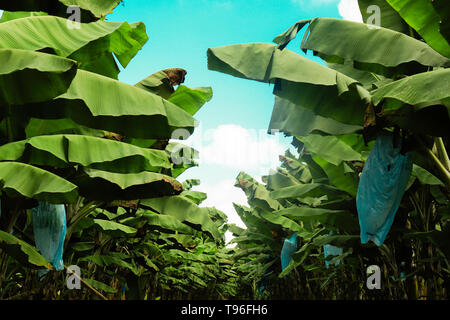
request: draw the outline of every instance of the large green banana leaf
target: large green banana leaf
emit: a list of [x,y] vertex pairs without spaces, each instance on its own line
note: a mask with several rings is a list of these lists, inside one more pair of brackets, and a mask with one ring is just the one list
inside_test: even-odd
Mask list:
[[386,0],[399,14],[408,24],[418,32],[430,47],[450,59],[450,44],[440,31],[440,26],[441,18],[433,6],[432,1],[426,0]]
[[297,137],[297,139],[303,142],[306,149],[314,154],[318,155],[327,161],[335,165],[340,165],[344,161],[362,161],[361,154],[355,150],[349,145],[335,136],[324,136],[317,134],[311,134],[305,137]]
[[264,186],[260,184],[249,175],[241,171],[236,179],[235,186],[241,188],[245,193],[248,199],[248,203],[255,207],[262,209],[266,211],[272,211],[281,209],[282,205],[277,201],[270,197],[269,192]]
[[0,20],[0,23],[12,20],[28,17],[33,16],[37,16],[48,15],[48,13],[44,12],[39,12],[19,11],[11,11],[13,12],[7,11],[3,11],[3,15],[2,13]]
[[356,80],[362,84],[366,89],[370,91],[377,87],[393,80],[373,73],[361,70],[354,68],[352,61],[346,61],[343,63],[327,63],[328,67],[339,72],[348,76],[351,78]]
[[439,185],[445,187],[444,183],[435,176],[425,169],[415,164],[413,164],[412,175],[416,177],[422,184],[427,185],[425,184],[432,185]]
[[295,136],[306,136],[313,132],[319,132],[334,135],[353,133],[362,130],[362,126],[350,125],[344,124],[329,118],[323,117],[315,114],[310,110],[302,107],[280,97],[275,97],[275,102],[269,126],[269,129],[277,129],[288,135]]
[[213,95],[212,88],[208,87],[189,88],[180,84],[175,91],[168,76],[164,71],[158,71],[135,84],[135,86],[160,96],[177,105],[190,114],[194,115],[206,102],[210,101]]
[[162,168],[171,168],[171,165],[164,151],[160,150],[148,149],[140,148],[129,144],[111,140],[81,135],[50,135],[46,136],[39,136],[26,140],[15,142],[0,146],[0,161],[5,161],[17,160],[36,165],[42,165],[60,167],[67,167],[75,164],[107,171],[121,173],[136,173],[144,171],[158,171]]
[[75,134],[86,135],[96,137],[104,137],[108,132],[108,131],[89,128],[78,124],[69,118],[57,119],[46,119],[30,118],[27,125],[25,129],[26,138],[29,138],[41,135],[58,134]]
[[53,269],[50,263],[37,251],[35,247],[25,242],[6,232],[0,230],[0,248],[9,254],[8,255],[16,259],[20,262],[24,264],[30,264],[36,267],[43,267],[47,269]]
[[161,214],[168,215],[176,218],[180,221],[189,223],[191,225],[196,225],[202,230],[207,232],[217,240],[221,240],[222,238],[219,231],[210,217],[208,208],[200,207],[190,200],[182,196],[172,196],[170,197],[163,197],[159,198],[145,199],[140,202],[141,206],[149,208]]
[[[378,89],[373,92],[373,101],[375,105],[379,104],[382,100],[387,100],[387,102],[384,106],[385,109],[399,109],[403,104],[418,105],[424,103],[428,103],[445,104],[445,101],[450,98],[450,92],[449,88],[450,80],[450,69],[439,69],[432,71],[418,74],[395,81]],[[418,106],[419,108],[429,106],[429,104],[425,104],[422,106]]]
[[0,113],[4,112],[3,108],[8,105],[14,105],[35,102],[41,102],[49,100],[66,92],[75,76],[77,67],[75,61],[57,56],[25,50],[13,49],[0,49],[0,81]]
[[100,18],[105,16],[113,10],[122,0],[58,0],[62,3],[67,6],[77,6],[81,8],[89,11],[93,13],[95,17]]
[[22,196],[52,203],[71,203],[75,202],[78,196],[78,190],[77,186],[66,180],[52,173],[36,167],[26,164],[14,162],[0,162],[0,189],[9,196],[14,197]]
[[[357,192],[358,182],[358,176],[353,172],[346,172],[345,162],[340,163],[339,165],[335,165],[329,162],[318,155],[314,155],[312,159],[316,165],[320,166],[320,169],[323,170],[328,178],[330,184],[356,197]],[[314,182],[322,182],[320,179]]]
[[238,215],[250,231],[255,232],[261,233],[267,236],[271,235],[271,230],[267,224],[257,215],[254,214],[252,209],[248,207],[239,204],[233,203],[233,207]]
[[151,213],[146,213],[141,216],[148,224],[172,231],[178,232],[186,234],[194,234],[196,231],[189,226],[183,223],[175,217],[170,215]]
[[212,88],[210,87],[203,87],[189,88],[183,85],[179,85],[176,91],[172,94],[168,100],[181,108],[190,114],[193,115],[207,102],[211,100],[213,95]]
[[439,31],[446,39],[449,44],[450,42],[450,7],[447,0],[432,0],[432,4],[435,9],[435,11],[440,15]]
[[359,8],[364,22],[367,23],[370,16],[371,16],[375,13],[371,9],[368,13],[368,8],[371,6],[377,6],[380,10],[380,25],[381,27],[389,29],[406,34],[410,34],[409,26],[391,6],[384,0],[358,0]]
[[309,36],[302,43],[302,50],[312,50],[320,57],[331,63],[343,63],[347,60],[353,61],[355,68],[372,72],[389,77],[405,74],[409,75],[425,71],[430,67],[450,66],[450,60],[435,51],[425,43],[401,33],[385,28],[370,28],[366,25],[361,23],[339,19],[322,18],[312,20],[309,26]]
[[180,143],[171,142],[166,145],[165,151],[167,155],[172,161],[173,165],[171,170],[172,176],[176,178],[186,170],[190,168],[198,165],[195,159],[199,159],[199,152],[193,148]]
[[93,219],[87,218],[90,219],[93,225],[99,228],[107,234],[112,236],[115,237],[121,237],[125,235],[135,235],[137,231],[138,230],[134,228],[124,224],[119,223],[114,221],[110,221],[101,219]]
[[179,194],[182,190],[182,184],[171,177],[162,174],[151,172],[129,173],[116,173],[87,168],[83,168],[82,171],[84,174],[77,176],[72,179],[75,184],[79,187],[80,194],[91,200],[101,200],[105,201],[122,200],[132,200],[166,196]]
[[8,21],[0,24],[0,48],[10,48],[32,50],[52,49],[59,56],[72,58],[79,62],[79,68],[104,74],[116,78],[119,70],[113,58],[112,52],[124,68],[148,40],[143,23],[128,24],[127,22],[115,22],[99,21],[81,25],[80,29],[68,27],[67,19],[51,16],[31,16],[25,18]]
[[170,102],[156,95],[146,91],[110,78],[86,71],[78,70],[77,74],[73,80],[67,92],[60,96],[46,103],[29,105],[20,110],[34,117],[51,119],[68,117],[78,123],[89,127],[118,133],[125,136],[148,139],[154,138],[163,139],[171,138],[172,131],[178,128],[183,128],[192,133],[195,125],[195,119],[189,114]]
[[272,172],[267,176],[267,180],[266,185],[268,190],[276,190],[282,188],[290,187],[302,184],[289,173],[286,171],[281,171],[281,169],[276,172]]
[[207,199],[207,194],[199,191],[190,190],[186,190],[181,193],[181,196],[183,196],[189,199],[198,205],[202,204],[200,203]]
[[344,231],[353,232],[359,230],[359,224],[357,218],[348,212],[341,210],[335,210],[319,208],[313,208],[305,206],[300,207],[298,206],[293,206],[273,213],[273,215],[283,216],[287,218],[293,219],[295,221],[318,221],[324,224],[332,225],[337,227]]
[[291,219],[275,213],[273,212],[269,212],[261,210],[259,213],[261,217],[270,222],[273,224],[278,225],[294,232],[299,232],[303,231],[303,228],[297,223]]
[[208,68],[217,71],[229,74],[237,77],[271,83],[275,83],[274,94],[290,101],[323,117],[332,118],[343,123],[357,125],[363,125],[365,106],[370,102],[370,93],[360,85],[358,81],[303,57],[289,50],[279,50],[275,45],[260,43],[251,44],[240,44],[208,49]]
[[283,188],[278,189],[270,192],[270,196],[276,200],[288,198],[311,197],[318,197],[324,194],[328,196],[328,200],[332,200],[334,198],[338,198],[349,197],[346,193],[341,190],[329,185],[323,184],[311,183],[306,184],[300,184]]
[[165,99],[168,99],[174,91],[173,87],[170,80],[167,75],[164,71],[159,71],[152,74],[134,85],[135,86],[160,96]]

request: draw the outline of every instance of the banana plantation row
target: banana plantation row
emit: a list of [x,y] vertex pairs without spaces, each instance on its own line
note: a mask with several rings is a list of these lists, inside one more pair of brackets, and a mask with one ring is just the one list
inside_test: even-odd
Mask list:
[[[246,229],[227,223],[227,216],[217,208],[200,206],[208,195],[191,189],[201,182],[194,179],[179,182],[177,177],[195,164],[196,150],[171,140],[178,129],[193,133],[196,121],[193,116],[213,96],[211,87],[189,88],[182,84],[187,72],[179,68],[161,70],[133,85],[118,81],[119,63],[124,69],[148,40],[144,23],[110,22],[104,19],[121,1],[50,0],[46,1],[1,2],[0,46],[0,299],[448,299],[450,287],[450,160],[447,152],[450,141],[450,6],[443,0],[358,0],[364,21],[372,20],[368,8],[375,5],[379,8],[381,26],[327,18],[301,20],[273,40],[275,44],[259,43],[230,45],[208,49],[208,69],[237,77],[272,84],[275,102],[269,127],[290,136],[298,154],[280,154],[280,167],[262,178],[263,184],[242,171],[234,184],[246,194],[249,206],[233,204]],[[325,62],[321,65],[285,47],[299,35],[303,38],[299,49],[312,52]],[[367,284],[368,266],[379,266],[381,289],[373,290]],[[82,21],[67,20],[68,6],[77,5]],[[234,235],[235,248],[227,247],[224,241],[227,230]],[[68,280],[81,283],[81,289],[68,289]],[[189,154],[189,161],[176,161],[177,156]]]

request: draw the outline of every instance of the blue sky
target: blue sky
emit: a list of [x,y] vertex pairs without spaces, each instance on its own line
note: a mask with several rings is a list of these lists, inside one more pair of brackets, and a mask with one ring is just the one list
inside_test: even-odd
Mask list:
[[[184,84],[190,87],[211,86],[214,93],[213,99],[194,116],[201,124],[189,141],[191,145],[200,151],[200,166],[188,170],[178,179],[199,178],[202,184],[194,189],[208,193],[208,198],[203,204],[207,206],[215,206],[225,212],[229,217],[230,222],[243,226],[232,207],[232,202],[247,204],[244,192],[232,186],[239,171],[245,171],[259,180],[261,176],[268,173],[270,168],[276,169],[278,162],[278,154],[282,154],[290,146],[291,138],[286,138],[281,135],[270,136],[265,133],[269,125],[274,99],[270,85],[236,78],[207,69],[206,50],[211,47],[242,43],[261,42],[271,43],[273,38],[283,32],[298,20],[317,17],[360,19],[356,0],[169,0],[125,0],[107,19],[113,21],[144,22],[150,40],[120,75],[120,80],[130,84],[134,84],[152,73],[166,68],[179,67],[186,69],[188,73]],[[290,44],[287,48],[303,54],[299,49],[300,38]],[[308,54],[309,59],[320,60]]]
[[[143,48],[120,74],[119,79],[124,82],[134,84],[152,73],[167,68],[178,67],[186,69],[188,73],[184,84],[190,87],[207,86],[212,87],[214,96],[195,116],[200,125],[188,142],[200,152],[199,166],[188,170],[179,177],[180,181],[191,178],[199,178],[202,184],[194,189],[208,193],[208,198],[202,205],[215,206],[227,214],[230,222],[243,226],[232,206],[232,202],[247,204],[244,192],[233,186],[237,174],[241,171],[245,171],[259,180],[262,175],[268,174],[270,168],[276,169],[278,162],[278,156],[290,147],[291,138],[286,138],[281,135],[267,135],[274,99],[270,85],[232,77],[228,75],[208,70],[206,53],[208,48],[233,44],[257,42],[271,43],[273,38],[283,32],[298,20],[318,17],[343,18],[356,21],[361,20],[356,0],[138,0],[125,0],[106,18],[110,21],[144,22],[149,39]],[[303,54],[299,49],[300,39],[296,39],[287,48]],[[321,61],[308,53],[308,57],[320,62]]]

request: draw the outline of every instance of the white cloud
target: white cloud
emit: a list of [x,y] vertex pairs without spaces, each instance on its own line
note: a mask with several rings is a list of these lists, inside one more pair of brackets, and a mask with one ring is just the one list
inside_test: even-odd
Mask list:
[[0,19],[2,17],[3,11],[4,10],[0,10]]
[[356,0],[341,0],[338,5],[339,14],[344,18],[342,19],[358,22],[363,22],[362,16],[359,9],[358,1]]
[[197,128],[193,136],[183,142],[199,151],[200,157],[198,161],[200,165],[206,164],[211,165],[224,166],[230,168],[234,168],[244,171],[259,169],[258,174],[262,175],[267,174],[270,168],[276,168],[279,163],[279,155],[284,153],[287,146],[280,143],[280,134],[269,135],[266,130],[261,130],[247,129],[238,125],[230,124],[221,125],[214,129],[203,131],[201,127]]
[[[235,180],[228,179],[230,180],[222,180],[215,184],[211,184],[203,183],[194,189],[207,193],[207,199],[200,205],[203,207],[215,207],[225,213],[228,218],[228,223],[237,225],[242,228],[247,228],[236,212],[232,203],[236,203],[246,205],[248,206],[246,195],[240,188],[234,187]],[[228,231],[225,236],[227,244],[232,238],[232,234]]]
[[[213,129],[203,130],[201,123],[196,129],[194,134],[184,141],[174,140],[194,148],[199,152],[200,158],[196,160],[199,164],[199,168],[214,168],[206,179],[200,178],[201,184],[193,189],[207,193],[207,198],[200,206],[216,207],[228,216],[228,223],[233,223],[245,229],[245,226],[235,211],[232,202],[247,205],[246,195],[240,188],[234,187],[236,174],[240,171],[245,171],[253,176],[258,182],[262,183],[261,176],[268,174],[270,169],[275,169],[280,165],[279,155],[284,154],[285,150],[292,147],[290,143],[291,139],[284,139],[280,133],[269,135],[266,130],[247,129],[241,126],[233,124],[221,125]],[[228,243],[232,238],[231,233],[227,232],[225,236]],[[233,172],[232,176],[228,176],[229,172]]]

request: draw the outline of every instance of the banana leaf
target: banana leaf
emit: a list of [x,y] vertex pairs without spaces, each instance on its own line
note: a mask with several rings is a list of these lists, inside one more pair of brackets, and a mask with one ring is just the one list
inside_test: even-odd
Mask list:
[[[0,146],[0,161],[4,161],[19,160],[30,164],[47,166],[64,167],[68,167],[77,164],[86,167],[107,171],[121,173],[136,173],[144,171],[158,171],[162,168],[171,168],[171,165],[164,151],[160,150],[145,149],[121,142],[105,139],[80,135],[48,135],[34,137],[30,139],[11,143]],[[80,150],[86,150],[86,152],[80,152]]]
[[[427,71],[428,67],[450,66],[450,60],[435,51],[425,43],[401,33],[381,27],[376,29],[368,28],[365,24],[339,19],[314,19],[309,26],[309,35],[302,45],[302,50],[312,50],[328,62],[337,62],[342,63],[346,60],[352,60],[356,68],[377,73],[389,77],[402,74],[407,75]],[[342,37],[343,33],[348,36]]]
[[117,79],[119,69],[114,59],[113,54],[124,68],[148,40],[143,23],[136,23],[99,21],[81,25],[79,29],[69,27],[66,19],[53,16],[31,16],[0,23],[0,48],[9,48],[29,50],[51,50],[59,56],[71,58],[77,61],[79,68],[102,74]]
[[39,253],[35,247],[25,242],[6,232],[0,230],[0,248],[6,252],[12,257],[24,264],[28,264],[32,267],[36,268],[41,267],[52,269],[51,264]]
[[[441,18],[432,3],[434,1],[422,0],[387,0],[385,1],[391,5],[408,24],[418,32],[429,46],[444,56],[450,59],[450,45],[448,39],[446,39],[440,31],[441,23]],[[420,15],[416,14],[420,11]]]
[[370,93],[360,85],[358,81],[299,55],[287,49],[281,51],[274,45],[262,43],[254,43],[250,44],[240,44],[208,49],[208,69],[214,70],[242,78],[271,83],[275,83],[274,94],[323,117],[330,118],[343,123],[362,126],[363,122],[365,109],[370,100]]
[[48,15],[48,13],[39,11],[35,12],[25,11],[11,11],[13,12],[7,11],[3,11],[3,12],[0,19],[0,23],[8,21],[22,18],[32,16],[37,16]]
[[361,131],[363,126],[343,124],[330,118],[323,117],[315,114],[310,110],[302,107],[291,102],[290,101],[276,96],[269,127],[269,129],[277,129],[286,134],[292,136],[306,136],[312,133],[323,133],[333,135],[347,134]]
[[222,241],[221,234],[210,217],[208,208],[199,207],[193,202],[182,196],[173,196],[169,197],[146,199],[142,200],[140,204],[144,207],[149,208],[161,214],[168,215],[176,218],[180,221],[189,223],[189,225],[209,233],[214,239]]
[[[450,69],[440,69],[432,71],[421,73],[392,82],[378,89],[373,92],[373,102],[376,106],[385,100],[384,109],[389,110],[394,110],[399,108],[404,104],[414,105],[419,109],[425,108],[437,104],[445,104],[445,101],[450,98],[450,92],[448,89],[450,81]],[[446,105],[447,110],[450,110],[450,106]]]
[[370,16],[375,13],[371,11],[368,12],[368,8],[371,6],[378,6],[380,9],[380,26],[389,29],[406,34],[410,34],[409,26],[401,17],[398,12],[393,9],[386,0],[358,0],[359,8],[364,22],[367,23]]
[[11,197],[25,197],[52,203],[74,203],[78,196],[78,187],[74,184],[52,173],[30,165],[16,162],[0,162],[0,189]]
[[81,171],[82,173],[71,179],[79,188],[80,194],[91,200],[113,201],[114,200],[131,200],[142,199],[172,195],[176,195],[182,192],[182,184],[171,177],[162,174],[151,172],[129,173],[116,173],[88,168],[83,168]]
[[[70,118],[77,123],[92,128],[105,130],[126,136],[147,139],[165,139],[170,138],[173,131],[179,128],[183,128],[190,132],[194,129],[195,121],[193,117],[177,106],[158,96],[135,87],[88,71],[78,70],[77,74],[73,80],[67,92],[46,103],[38,104],[31,104],[21,107],[16,107],[18,112],[23,112],[32,117],[44,119],[55,119]],[[98,99],[99,95],[103,99]],[[149,126],[153,130],[148,130]]]
[[17,49],[0,49],[0,81],[0,114],[5,113],[5,107],[9,105],[17,105],[36,102],[43,102],[54,98],[66,92],[75,76],[77,67],[76,61],[56,56],[43,53]]

